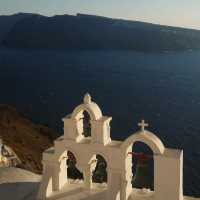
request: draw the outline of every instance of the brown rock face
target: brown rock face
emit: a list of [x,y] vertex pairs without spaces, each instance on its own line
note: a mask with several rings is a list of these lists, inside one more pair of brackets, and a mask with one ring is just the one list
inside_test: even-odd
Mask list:
[[40,174],[42,171],[42,162],[41,164],[42,156],[42,152],[46,149],[53,145],[53,135],[55,135],[52,130],[42,125],[37,125],[33,123],[18,113],[16,109],[10,106],[4,105],[0,105],[0,135],[2,138],[4,143],[8,146],[12,148],[12,149],[17,155],[21,161],[21,163],[18,167]]

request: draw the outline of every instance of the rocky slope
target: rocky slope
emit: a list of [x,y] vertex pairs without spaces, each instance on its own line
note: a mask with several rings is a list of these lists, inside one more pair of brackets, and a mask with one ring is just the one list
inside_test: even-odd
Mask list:
[[81,14],[77,14],[77,16],[68,15],[64,15],[49,17],[47,17],[35,14],[21,14],[9,16],[0,16],[0,44],[7,47],[22,48],[38,48],[61,49],[106,49],[129,50],[148,52],[180,51],[200,49],[200,31],[189,29],[179,28],[159,25],[135,21],[132,21],[95,16]]
[[6,36],[15,25],[17,22],[21,20],[27,16],[29,15],[20,14],[19,12],[19,14],[8,16],[10,17],[6,16],[0,16],[0,28],[1,26],[0,33],[0,44],[5,36],[6,38]]
[[24,117],[19,113],[17,112],[15,108],[5,105],[0,105],[0,136],[3,140],[6,145],[12,148],[12,150],[16,153],[18,157],[21,161],[21,163],[19,167],[40,174],[42,171],[42,166],[41,162],[42,156],[42,152],[46,149],[53,145],[52,143],[54,134],[53,131],[46,127],[41,125],[37,125],[33,123],[29,120]]

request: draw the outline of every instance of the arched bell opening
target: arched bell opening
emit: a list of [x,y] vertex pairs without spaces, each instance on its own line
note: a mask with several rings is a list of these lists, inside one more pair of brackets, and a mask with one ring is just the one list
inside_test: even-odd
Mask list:
[[83,133],[82,134],[86,137],[91,137],[91,121],[90,123],[91,119],[89,113],[87,111],[83,111]]
[[77,121],[77,125],[78,135],[85,137],[85,138],[90,137],[91,137],[91,119],[90,114],[85,110],[81,110],[83,111],[80,111],[76,117]]
[[74,155],[71,151],[67,151],[67,162],[66,160],[67,168],[67,179],[71,179],[72,181],[75,180],[83,180],[83,173],[79,171],[79,170],[76,166],[77,160],[76,162],[76,157]]
[[93,172],[92,177],[92,181],[95,183],[107,183],[107,163],[103,156],[99,155],[96,155],[96,159],[97,161],[96,166]]
[[132,174],[131,183],[133,188],[137,188],[140,189],[144,188],[152,190],[154,190],[154,163],[153,152],[149,146],[142,142],[135,142],[132,146],[132,151],[128,153],[130,154],[128,155],[132,157],[131,162],[132,160]]
[[102,156],[98,154],[96,155],[94,155],[90,162],[90,166],[91,178],[90,183],[91,181],[91,188],[100,187],[107,187],[107,163],[103,156]]

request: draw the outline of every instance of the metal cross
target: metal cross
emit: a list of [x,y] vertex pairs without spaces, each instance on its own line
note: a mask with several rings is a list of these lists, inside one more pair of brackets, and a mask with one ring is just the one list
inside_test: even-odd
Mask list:
[[144,131],[146,126],[147,127],[150,125],[147,123],[145,123],[145,120],[142,120],[139,124],[138,122],[138,126],[141,127],[141,130]]

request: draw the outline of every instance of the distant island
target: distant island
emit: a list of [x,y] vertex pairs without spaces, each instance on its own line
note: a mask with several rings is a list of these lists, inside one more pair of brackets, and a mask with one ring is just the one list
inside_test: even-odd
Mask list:
[[129,50],[147,52],[185,51],[200,50],[200,30],[187,29],[153,24],[135,21],[108,18],[104,17],[81,14],[77,14],[76,16],[70,15],[63,15],[48,17],[36,14],[19,13],[9,16],[0,16],[0,46],[11,48],[49,49],[86,50]]

